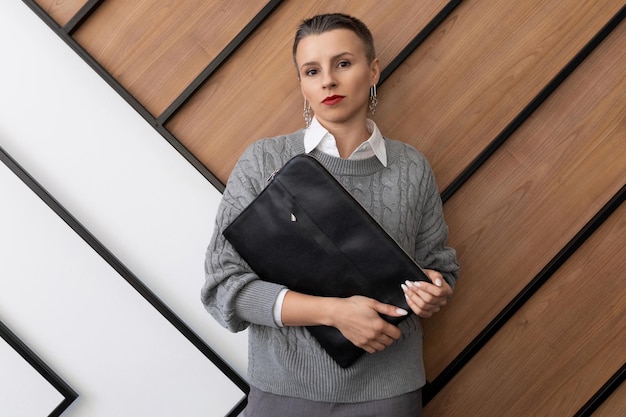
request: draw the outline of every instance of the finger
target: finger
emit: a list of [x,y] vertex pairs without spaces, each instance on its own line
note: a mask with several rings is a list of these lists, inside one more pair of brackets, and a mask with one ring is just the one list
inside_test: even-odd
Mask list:
[[397,339],[385,334],[380,333],[374,338],[370,339],[359,344],[359,347],[371,353],[373,353],[377,351],[381,351],[392,344]]
[[377,342],[384,347],[390,346],[394,341],[398,339],[398,337],[394,337],[390,335],[385,334],[381,334],[377,339],[376,342]]
[[408,315],[407,311],[401,308],[388,304],[378,302],[373,305],[375,310],[379,313],[390,316],[395,317],[399,317]]
[[447,297],[445,292],[441,293],[440,291],[429,291],[428,286],[433,286],[429,284],[422,285],[421,283],[417,282],[406,281],[405,284],[401,286],[406,295],[407,295],[417,303],[421,300],[426,304],[432,304],[441,307],[447,303]]
[[448,299],[452,294],[452,289],[447,282],[440,280],[434,284],[430,284],[425,282],[417,281],[414,282],[406,280],[405,284],[412,289],[416,290],[422,298],[429,300],[434,300],[435,298]]
[[405,297],[409,306],[414,313],[421,317],[430,317],[434,313],[438,312],[448,302],[444,299],[432,298],[429,294],[415,289],[416,288],[410,289],[408,285],[403,285],[402,287],[405,293]]

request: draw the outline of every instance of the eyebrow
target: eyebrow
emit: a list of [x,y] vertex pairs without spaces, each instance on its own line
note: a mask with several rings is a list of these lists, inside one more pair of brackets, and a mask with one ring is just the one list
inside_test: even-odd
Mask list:
[[[337,54],[331,57],[331,61],[333,61],[345,55],[355,56],[352,52],[346,51]],[[305,63],[300,66],[300,69],[303,69],[305,67],[314,65],[318,65],[318,62],[314,61],[310,61]]]

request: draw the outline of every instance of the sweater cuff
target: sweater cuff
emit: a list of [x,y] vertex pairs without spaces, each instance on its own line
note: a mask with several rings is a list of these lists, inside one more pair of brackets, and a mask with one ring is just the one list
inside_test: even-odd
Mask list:
[[236,301],[236,308],[237,314],[242,320],[255,324],[273,327],[279,327],[279,324],[275,321],[274,314],[274,307],[282,290],[287,288],[282,285],[260,280],[255,280],[250,282],[241,289]]

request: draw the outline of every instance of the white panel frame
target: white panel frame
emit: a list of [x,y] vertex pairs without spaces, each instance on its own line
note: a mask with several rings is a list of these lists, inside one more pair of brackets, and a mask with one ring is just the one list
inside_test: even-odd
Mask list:
[[[80,395],[63,415],[107,416],[111,415],[190,416],[224,416],[245,399],[245,393],[157,310],[132,284],[131,280],[126,280],[70,227],[8,168],[5,156],[0,167],[0,187],[7,199],[1,210],[0,229],[7,232],[0,234],[0,252],[12,254],[1,258],[0,265],[3,275],[0,285],[0,314],[7,326],[21,329],[20,333],[34,351],[43,352],[51,364]],[[7,377],[0,389],[9,390],[12,379]]]
[[[165,324],[161,331],[176,334],[169,343],[193,346],[195,361],[200,354],[203,363],[198,369],[208,368],[209,390],[235,389],[237,400],[246,399],[240,384],[235,382],[245,371],[247,359],[246,332],[234,335],[219,327],[204,310],[199,300],[204,252],[211,233],[220,193],[164,140],[61,40],[20,1],[0,3],[0,41],[5,59],[0,71],[0,145],[18,160],[69,216],[85,231],[102,249],[110,255],[104,274],[119,282],[125,294],[136,277],[135,302],[147,308]],[[6,280],[7,274],[15,276],[24,271],[19,262],[28,263],[33,256],[37,260],[39,254],[16,249],[13,241],[17,234],[24,236],[18,222],[7,220],[6,227],[11,226],[3,250],[15,263],[1,265],[0,292],[7,296],[7,304],[0,293],[0,316],[64,376],[81,371],[56,365],[67,360],[63,349],[54,349],[46,342],[44,334],[57,343],[58,335],[51,334],[45,323],[40,320],[41,306],[22,301],[30,296],[26,286],[30,277]],[[2,186],[3,202],[0,206],[0,216],[6,220],[8,211],[21,218],[28,211],[25,207],[6,205],[17,201]],[[198,415],[221,415],[219,404],[232,405],[227,394],[214,399],[219,407],[195,405]],[[86,314],[66,314],[76,320],[74,333],[64,327],[63,338],[73,338],[89,325]],[[237,378],[225,380],[218,367],[206,359],[215,351]],[[48,297],[62,301],[58,308],[65,308],[65,295],[50,287]],[[71,408],[90,409],[84,398],[84,388],[79,383],[80,402]],[[88,258],[102,256],[102,252],[93,247]],[[212,395],[208,391],[202,401],[206,401]],[[80,239],[75,233],[70,240]],[[124,350],[116,352],[124,358]],[[23,310],[29,304],[32,310]]]
[[0,415],[16,417],[35,417],[40,416],[57,417],[76,399],[77,394],[49,368],[12,332],[0,320],[0,368],[2,372],[0,380]]

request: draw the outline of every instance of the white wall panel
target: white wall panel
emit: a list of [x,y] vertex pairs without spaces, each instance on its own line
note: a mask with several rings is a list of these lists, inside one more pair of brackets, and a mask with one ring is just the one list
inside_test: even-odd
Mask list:
[[[0,253],[12,255],[1,257],[0,268],[3,272],[0,284],[0,316],[6,325],[19,330],[21,340],[33,350],[80,395],[64,415],[73,416],[105,416],[138,415],[163,416],[223,416],[243,397],[243,393],[130,285],[5,166],[0,164],[0,186],[5,197],[0,222]],[[2,373],[2,390],[9,389],[13,376]]]
[[[203,309],[198,295],[203,281],[204,251],[209,240],[220,193],[150,126],[22,2],[14,0],[0,2],[0,46],[3,56],[0,72],[0,145],[195,332],[240,374],[244,374],[247,362],[246,333],[231,334],[217,325]],[[109,384],[120,406],[138,394],[155,394],[149,384],[133,379],[134,373],[169,376],[182,388],[172,391],[175,396],[188,395],[181,389],[187,386],[184,376],[201,381],[201,388],[209,398],[208,388],[232,387],[218,375],[208,386],[203,376],[195,373],[215,375],[216,369],[117,274],[106,265],[98,265],[97,254],[77,242],[68,227],[61,238],[29,228],[29,208],[20,206],[25,200],[16,199],[5,191],[6,182],[13,174],[4,167],[0,206],[2,250],[0,269],[1,292],[0,317],[18,333],[30,335],[47,359],[63,365],[64,372],[72,375],[72,381],[78,381],[92,371],[121,373],[135,389],[129,391],[122,385]],[[191,368],[172,368],[170,364],[157,365],[169,355],[189,357]],[[105,353],[125,367],[104,366],[100,356]],[[144,355],[136,355],[129,366],[126,341]],[[59,262],[52,280],[47,265]],[[161,351],[152,353],[153,344],[159,344]],[[75,387],[84,402],[81,384]],[[93,341],[85,351],[86,336]],[[80,357],[75,366],[65,362]],[[115,319],[128,326],[119,328]],[[46,245],[55,250],[53,258]],[[51,307],[61,308],[48,314]],[[168,398],[160,394],[155,400]],[[55,317],[51,327],[48,319]]]

